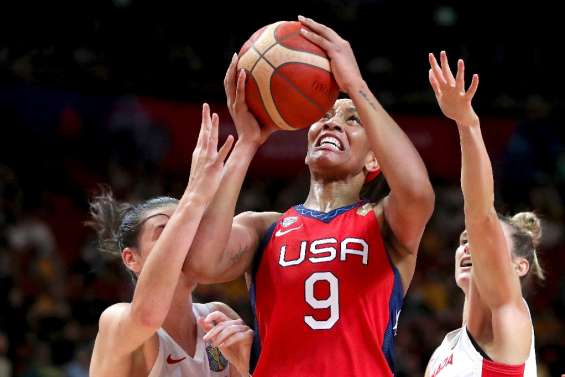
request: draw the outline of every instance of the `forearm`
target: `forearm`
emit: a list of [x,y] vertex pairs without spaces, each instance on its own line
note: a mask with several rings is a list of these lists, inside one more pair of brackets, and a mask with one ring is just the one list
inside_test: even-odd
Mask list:
[[231,234],[233,220],[236,205],[246,173],[258,146],[251,144],[238,142],[226,163],[225,173],[220,186],[213,200],[208,207],[203,217],[192,245],[190,254],[185,263],[186,269],[197,276],[201,274],[208,275],[210,270],[222,266],[221,260],[225,255],[224,250]]
[[458,125],[461,147],[462,159],[461,184],[464,198],[465,222],[470,244],[473,267],[473,279],[479,291],[482,300],[492,309],[508,303],[521,303],[521,291],[518,279],[514,272],[505,236],[494,206],[494,187],[491,163],[482,137],[478,117],[473,125]]
[[356,107],[366,131],[371,148],[375,155],[382,171],[392,192],[407,200],[414,199],[418,200],[424,195],[434,195],[425,166],[419,154],[408,137],[381,105],[363,81],[351,88],[348,92]]
[[189,194],[185,194],[167,224],[144,264],[136,285],[132,302],[132,314],[144,325],[151,327],[159,327],[169,310],[173,295],[181,272],[182,266],[206,207],[201,200],[191,198]]
[[461,174],[461,185],[464,198],[465,217],[466,221],[471,223],[484,220],[489,216],[497,217],[494,208],[494,188],[492,168],[491,164],[481,132],[479,119],[477,117],[473,125],[458,125],[461,148],[461,161],[462,165]]

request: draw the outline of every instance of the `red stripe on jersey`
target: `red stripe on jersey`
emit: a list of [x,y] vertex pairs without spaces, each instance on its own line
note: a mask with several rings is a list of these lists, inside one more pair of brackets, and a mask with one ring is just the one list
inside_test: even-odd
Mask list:
[[485,359],[483,359],[482,372],[482,377],[524,377],[525,362],[519,365],[509,365],[496,362]]
[[402,290],[386,251],[375,214],[370,207],[357,205],[329,217],[298,207],[289,210],[281,217],[264,249],[254,278],[256,319],[261,351],[253,377],[302,376],[393,376],[384,352],[385,333],[396,323],[389,306],[401,300],[392,300],[393,294]]

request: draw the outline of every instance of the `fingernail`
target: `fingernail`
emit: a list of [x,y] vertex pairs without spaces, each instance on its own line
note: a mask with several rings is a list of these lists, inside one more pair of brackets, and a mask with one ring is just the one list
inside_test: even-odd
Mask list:
[[232,62],[236,60],[237,56],[237,53],[234,53],[232,57]]
[[305,20],[305,17],[301,15],[298,15],[298,19],[302,21],[303,20]]
[[304,34],[308,33],[308,31],[306,29],[302,28],[301,27],[300,32]]

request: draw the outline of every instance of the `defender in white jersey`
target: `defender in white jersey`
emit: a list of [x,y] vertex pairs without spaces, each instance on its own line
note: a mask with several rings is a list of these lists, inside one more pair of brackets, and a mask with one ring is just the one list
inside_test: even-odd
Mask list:
[[440,67],[433,54],[429,55],[431,68],[428,75],[442,113],[457,123],[462,153],[461,187],[463,192],[466,230],[461,234],[460,244],[455,253],[455,277],[457,284],[465,294],[461,328],[449,333],[433,354],[426,370],[426,377],[450,377],[454,376],[475,377],[500,377],[537,376],[532,321],[522,291],[522,285],[527,285],[533,275],[540,279],[544,277],[536,255],[536,247],[541,235],[540,221],[532,212],[520,213],[510,218],[499,217],[494,208],[494,188],[491,164],[482,138],[479,120],[470,104],[478,86],[478,75],[474,75],[469,90],[464,89],[464,62],[459,59],[457,73],[455,78],[449,67],[446,54],[442,50]]
[[207,377],[248,376],[250,347],[254,334],[230,308],[221,303],[193,304],[192,293],[197,283],[182,268],[203,214],[216,192],[224,172],[224,162],[233,142],[231,135],[222,148],[217,151],[218,131],[218,116],[211,116],[208,106],[204,104],[200,134],[193,155],[189,182],[180,200],[167,197],[156,197],[135,206],[117,202],[110,193],[103,193],[91,203],[92,226],[97,230],[101,250],[120,256],[135,282],[135,289],[131,303],[118,303],[107,308],[101,316],[90,367],[90,377],[135,377],[139,376],[162,377],[176,376]]

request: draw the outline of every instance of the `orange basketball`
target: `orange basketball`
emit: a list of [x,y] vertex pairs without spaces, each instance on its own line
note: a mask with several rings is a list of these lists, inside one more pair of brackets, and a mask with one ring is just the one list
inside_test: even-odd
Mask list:
[[249,108],[262,125],[273,126],[283,130],[294,130],[308,127],[323,116],[333,105],[339,93],[339,89],[331,72],[329,59],[322,49],[300,35],[300,28],[305,26],[298,22],[281,21],[264,27],[254,33],[241,49],[239,54],[238,69],[246,69],[246,100]]

